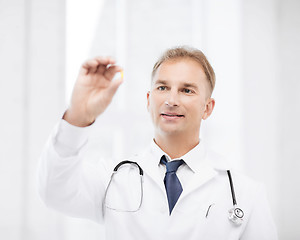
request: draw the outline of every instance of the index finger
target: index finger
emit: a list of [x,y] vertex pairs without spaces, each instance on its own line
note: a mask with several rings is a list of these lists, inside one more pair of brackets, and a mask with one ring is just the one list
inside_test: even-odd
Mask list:
[[104,57],[98,56],[100,57],[95,57],[95,59],[99,64],[104,65],[106,66],[111,64],[111,65],[115,64],[116,61],[111,57],[110,56]]
[[99,56],[88,60],[84,63],[82,64],[81,73],[82,74],[95,73],[98,69],[98,71],[102,69],[103,70],[100,72],[104,72],[108,65],[112,65],[116,62],[115,61],[112,57],[105,57]]
[[100,74],[104,74],[105,72],[109,67],[114,65],[116,61],[111,57],[98,57],[94,59],[99,63],[97,64],[99,64],[97,68],[97,73]]
[[81,74],[88,74],[90,72],[95,72],[97,69],[98,65],[98,61],[95,59],[90,59],[83,63],[81,68],[80,71]]

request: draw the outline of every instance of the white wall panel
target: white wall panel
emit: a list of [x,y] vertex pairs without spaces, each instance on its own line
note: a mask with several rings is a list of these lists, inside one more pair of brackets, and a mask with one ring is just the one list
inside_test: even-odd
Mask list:
[[243,107],[242,113],[243,119],[243,124],[242,128],[244,157],[243,162],[245,172],[251,177],[264,183],[266,188],[277,225],[279,225],[278,218],[280,214],[276,211],[280,205],[279,198],[280,194],[278,187],[280,180],[279,172],[280,166],[279,162],[280,150],[279,145],[280,141],[279,137],[280,122],[279,115],[280,97],[279,99],[280,88],[279,84],[280,78],[278,51],[278,18],[277,14],[278,8],[277,1],[270,0],[260,1],[257,0],[253,1],[244,0],[243,3],[243,26],[242,30],[243,36],[243,66],[242,87],[241,91],[242,95],[241,99]]
[[64,46],[65,36],[65,1],[47,1],[27,0],[0,1],[0,50],[1,54],[0,61],[1,74],[0,101],[2,111],[0,129],[1,135],[0,139],[1,149],[0,181],[1,197],[0,238],[12,240],[41,239],[62,239],[62,235],[59,231],[59,224],[58,217],[46,209],[37,195],[36,182],[36,172],[38,159],[42,148],[53,126],[62,113],[64,105],[65,85],[64,80],[65,50]]
[[280,151],[279,159],[280,169],[279,175],[280,179],[280,183],[277,187],[280,192],[280,205],[278,213],[280,231],[282,239],[289,239],[294,240],[299,239],[300,233],[298,217],[300,214],[300,208],[299,204],[300,196],[300,190],[299,186],[300,180],[299,172],[300,166],[300,151],[299,153],[300,140],[299,136],[300,130],[299,126],[300,120],[300,74],[299,70],[300,42],[300,19],[299,15],[300,9],[300,1],[294,0],[282,0],[279,4],[279,35],[279,56],[280,62],[279,66],[280,72],[280,76],[278,84],[280,88],[278,96],[280,103],[278,107],[278,116],[280,123],[280,128],[279,135],[280,143],[279,147]]
[[26,150],[23,145],[25,139],[24,122],[26,111],[26,92],[23,91],[26,83],[25,75],[26,71],[24,64],[26,57],[26,35],[25,37],[26,25],[25,2],[19,0],[9,1],[0,1],[0,67],[1,71],[0,86],[0,107],[1,111],[0,130],[1,135],[0,140],[0,196],[1,200],[0,209],[0,226],[1,238],[10,239],[19,239],[22,233],[22,226],[24,222],[24,212],[23,195],[25,194],[23,181],[24,175],[24,154],[26,154]]

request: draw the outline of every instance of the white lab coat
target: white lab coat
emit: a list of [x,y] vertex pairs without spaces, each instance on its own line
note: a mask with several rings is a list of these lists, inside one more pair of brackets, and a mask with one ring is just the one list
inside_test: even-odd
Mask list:
[[[201,239],[206,240],[238,240],[273,240],[277,239],[277,234],[266,198],[265,192],[262,186],[246,177],[232,171],[232,175],[238,206],[243,210],[245,215],[242,225],[237,226],[228,219],[228,211],[233,206],[229,182],[226,172],[228,166],[224,160],[210,151],[203,147],[205,158],[210,163],[202,173],[194,175],[182,193],[170,216],[168,210],[168,204],[164,184],[155,163],[148,161],[150,152],[148,149],[128,160],[137,161],[144,171],[143,186],[143,198],[140,210],[136,212],[122,212],[106,208],[103,203],[105,191],[115,164],[108,161],[101,163],[98,167],[86,165],[83,159],[85,147],[77,154],[71,157],[61,157],[56,151],[53,146],[56,129],[50,138],[42,154],[39,169],[39,189],[41,197],[48,206],[71,216],[85,218],[105,224],[106,232],[106,239],[131,239],[156,240],[160,239],[185,240]],[[120,174],[115,178],[111,189],[115,197],[107,199],[107,205],[118,207],[118,201],[122,201],[122,206],[136,205],[136,201],[139,197],[139,180],[134,168],[127,165],[121,169]],[[119,196],[125,191],[131,193],[124,196]],[[132,181],[132,176],[137,176],[136,181]]]

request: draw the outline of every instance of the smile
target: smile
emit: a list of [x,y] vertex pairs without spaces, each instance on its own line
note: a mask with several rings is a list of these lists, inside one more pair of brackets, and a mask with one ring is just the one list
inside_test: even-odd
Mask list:
[[185,116],[180,114],[174,113],[162,113],[161,116],[167,119],[184,118],[183,117]]

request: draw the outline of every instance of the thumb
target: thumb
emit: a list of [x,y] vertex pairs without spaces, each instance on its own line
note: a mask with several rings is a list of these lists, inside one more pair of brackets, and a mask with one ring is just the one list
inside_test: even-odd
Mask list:
[[110,85],[108,89],[108,91],[109,95],[113,96],[116,92],[119,87],[123,82],[123,78],[118,78],[120,79],[113,80]]

